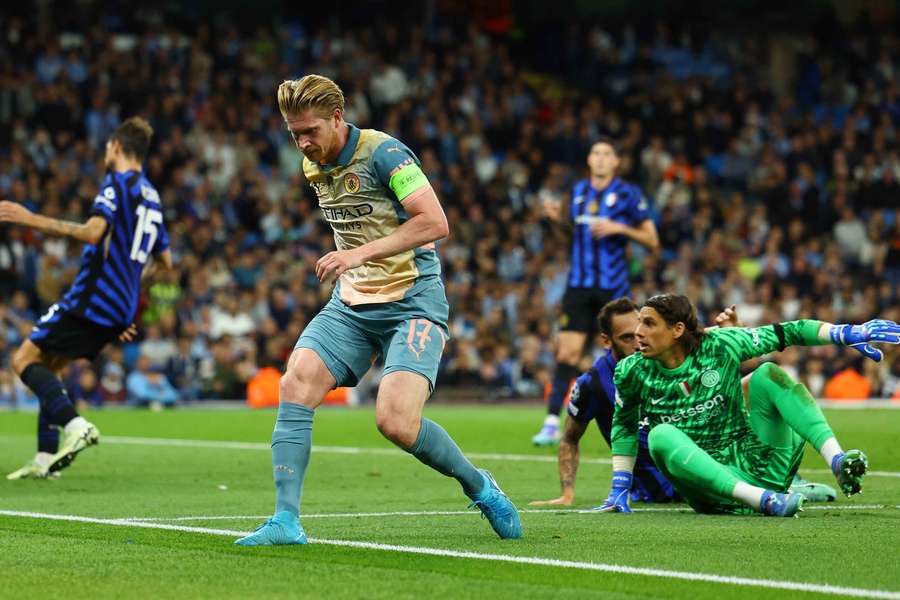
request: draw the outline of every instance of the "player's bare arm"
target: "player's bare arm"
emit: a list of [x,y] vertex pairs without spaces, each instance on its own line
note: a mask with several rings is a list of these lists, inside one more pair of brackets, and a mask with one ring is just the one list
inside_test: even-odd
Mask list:
[[581,423],[571,417],[567,420],[565,430],[559,444],[558,453],[558,462],[561,490],[561,496],[555,499],[530,502],[531,506],[561,505],[569,506],[575,502],[575,482],[579,464],[580,450],[579,443],[587,429],[587,423]]
[[443,209],[431,185],[426,185],[409,195],[402,203],[410,218],[389,235],[356,248],[329,252],[316,263],[316,274],[320,281],[339,276],[348,270],[370,261],[392,256],[439,240],[449,235],[449,226]]
[[94,244],[98,243],[105,233],[108,224],[104,218],[97,216],[90,217],[85,223],[78,223],[56,219],[34,213],[24,206],[18,203],[4,200],[0,202],[0,221],[25,226],[53,236],[70,237],[85,243]]
[[659,249],[659,239],[657,230],[653,221],[648,219],[640,223],[638,227],[631,227],[623,223],[603,217],[600,217],[590,224],[590,228],[592,235],[597,238],[601,238],[613,235],[624,235],[654,251]]
[[149,259],[141,274],[141,280],[142,284],[153,280],[159,273],[172,271],[174,267],[171,251],[167,249],[156,256]]

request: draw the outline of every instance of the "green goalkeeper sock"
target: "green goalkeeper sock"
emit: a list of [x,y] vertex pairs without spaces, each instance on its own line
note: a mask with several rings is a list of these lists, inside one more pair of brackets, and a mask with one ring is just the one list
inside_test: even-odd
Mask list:
[[739,480],[730,470],[714,459],[683,432],[671,424],[662,424],[654,427],[649,434],[648,443],[650,454],[656,464],[673,483],[677,490],[680,485],[725,499],[730,499]]
[[287,511],[299,516],[300,497],[311,450],[311,434],[314,411],[307,407],[296,403],[282,402],[279,407],[275,428],[272,437],[272,457],[273,473],[276,489],[276,512]]
[[834,435],[817,403],[805,386],[797,382],[775,363],[765,363],[754,372],[749,383],[750,416],[751,426],[763,442],[774,447],[787,447],[791,445],[789,437],[792,430],[815,447],[818,452]]

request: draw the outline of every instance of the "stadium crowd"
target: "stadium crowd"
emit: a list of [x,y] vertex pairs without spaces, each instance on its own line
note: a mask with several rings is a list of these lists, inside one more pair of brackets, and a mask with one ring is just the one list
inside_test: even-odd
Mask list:
[[[394,134],[417,153],[447,212],[452,234],[440,246],[451,313],[451,333],[440,375],[441,387],[479,386],[485,399],[541,396],[553,362],[554,327],[568,265],[567,235],[544,218],[543,201],[563,198],[581,176],[592,139],[608,133],[620,141],[621,177],[639,183],[652,200],[663,250],[655,257],[634,247],[630,258],[636,301],[660,291],[688,293],[708,323],[720,308],[735,303],[746,325],[814,316],[835,322],[861,322],[876,316],[900,321],[900,37],[894,32],[850,30],[836,36],[793,35],[768,44],[761,35],[737,39],[656,25],[603,29],[588,23],[563,31],[554,53],[543,51],[556,37],[524,40],[475,25],[386,21],[373,27],[309,27],[291,20],[248,28],[168,17],[149,9],[126,15],[85,12],[0,18],[0,195],[52,216],[83,222],[101,180],[103,143],[121,119],[137,113],[150,119],[157,136],[144,170],[161,192],[177,268],[146,287],[136,342],[107,350],[96,364],[78,364],[65,377],[73,399],[95,405],[118,402],[165,404],[197,398],[240,399],[260,367],[280,367],[303,327],[332,291],[317,281],[312,266],[334,243],[299,169],[299,158],[278,112],[273,91],[282,80],[313,71],[337,79],[347,98],[346,121]],[[80,245],[4,226],[0,231],[0,406],[29,402],[9,367],[10,354],[42,311],[60,297],[77,269]],[[783,353],[777,360],[820,396],[900,396],[900,352],[891,351],[879,366],[831,346]]]

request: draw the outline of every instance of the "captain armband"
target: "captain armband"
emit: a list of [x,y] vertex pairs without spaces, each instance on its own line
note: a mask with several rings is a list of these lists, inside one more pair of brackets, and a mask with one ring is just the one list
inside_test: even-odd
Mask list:
[[426,176],[419,166],[412,161],[398,168],[390,175],[389,186],[400,202],[411,194],[426,185],[428,185],[428,180]]

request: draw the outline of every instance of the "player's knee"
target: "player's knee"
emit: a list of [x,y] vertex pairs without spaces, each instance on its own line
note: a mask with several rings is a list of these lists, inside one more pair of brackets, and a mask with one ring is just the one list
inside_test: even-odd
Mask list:
[[316,408],[323,401],[324,393],[319,392],[309,373],[301,367],[295,367],[287,371],[281,378],[279,384],[280,399],[284,401],[297,402],[311,408]]
[[770,362],[766,362],[755,370],[753,377],[760,377],[768,380],[774,383],[781,388],[787,390],[792,389],[797,382],[783,369],[777,364]]
[[35,358],[29,350],[23,346],[17,349],[13,354],[11,358],[11,365],[16,373],[21,376],[23,372],[31,363],[35,362]]
[[558,363],[566,364],[568,365],[577,366],[581,355],[581,349],[564,345],[561,344],[557,351],[556,359]]
[[411,447],[415,441],[417,433],[416,427],[417,423],[413,423],[410,419],[400,413],[383,411],[376,411],[376,425],[379,431],[388,439],[398,445],[405,448]]
[[659,424],[652,428],[648,436],[648,448],[652,456],[662,456],[669,453],[674,447],[679,431],[674,425],[668,424]]

